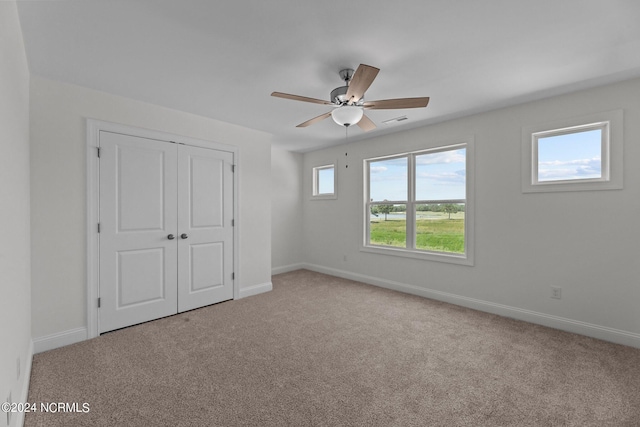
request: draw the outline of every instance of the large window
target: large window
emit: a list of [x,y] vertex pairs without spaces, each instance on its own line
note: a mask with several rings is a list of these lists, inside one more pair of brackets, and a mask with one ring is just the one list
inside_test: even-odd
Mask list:
[[365,221],[363,250],[366,251],[467,264],[472,264],[471,249],[471,231],[473,206],[470,202],[472,175],[469,171],[473,156],[472,145],[470,141],[459,144],[436,147],[431,149],[378,158],[366,159],[364,164],[365,172]]
[[541,192],[616,189],[622,188],[622,111],[613,111],[583,117],[523,128],[522,147],[523,192]]

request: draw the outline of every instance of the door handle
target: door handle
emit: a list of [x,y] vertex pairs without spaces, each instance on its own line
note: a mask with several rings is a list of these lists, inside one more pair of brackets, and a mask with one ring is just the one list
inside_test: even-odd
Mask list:
[[185,233],[184,233],[179,236],[183,239],[187,239],[188,237],[189,236]]
[[166,237],[170,240],[176,239],[174,238],[176,237],[172,234],[170,234]]

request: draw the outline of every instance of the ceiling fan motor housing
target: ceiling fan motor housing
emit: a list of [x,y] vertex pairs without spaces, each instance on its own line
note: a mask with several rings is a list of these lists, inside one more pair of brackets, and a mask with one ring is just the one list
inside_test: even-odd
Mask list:
[[[330,101],[337,105],[341,105],[345,104],[348,100],[346,96],[349,86],[342,86],[334,89],[330,94]],[[354,103],[354,105],[362,106],[364,102],[364,95],[358,102]]]
[[[354,69],[342,69],[339,73],[340,78],[345,82],[345,85],[337,88],[332,91],[330,95],[330,101],[336,105],[342,105],[346,104],[348,100],[346,96],[349,86],[348,86],[354,74]],[[363,105],[364,101],[364,96],[359,101],[353,104],[359,106]]]

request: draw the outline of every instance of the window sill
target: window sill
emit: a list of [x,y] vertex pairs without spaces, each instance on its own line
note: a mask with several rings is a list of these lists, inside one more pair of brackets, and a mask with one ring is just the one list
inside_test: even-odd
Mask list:
[[311,196],[310,200],[336,200],[337,198],[337,194],[322,194],[320,195],[315,195]]
[[364,252],[409,258],[423,260],[455,264],[473,266],[474,264],[473,258],[468,254],[455,254],[410,250],[402,248],[398,248],[377,246],[370,246],[362,245],[359,251]]
[[542,182],[534,184],[526,182],[522,184],[522,193],[551,192],[589,191],[606,190],[615,190],[623,188],[622,182],[618,181],[614,182],[606,180],[598,180],[582,181],[577,180],[570,182]]

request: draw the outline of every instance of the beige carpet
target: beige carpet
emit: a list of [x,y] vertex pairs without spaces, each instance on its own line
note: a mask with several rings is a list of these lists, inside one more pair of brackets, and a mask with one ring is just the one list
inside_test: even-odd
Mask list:
[[302,270],[273,277],[273,292],[216,305],[107,334],[92,340],[34,356],[29,402],[87,402],[91,406],[88,413],[27,414],[25,426],[640,426],[640,350],[626,347],[316,273]]

